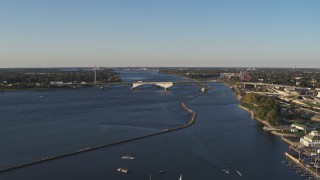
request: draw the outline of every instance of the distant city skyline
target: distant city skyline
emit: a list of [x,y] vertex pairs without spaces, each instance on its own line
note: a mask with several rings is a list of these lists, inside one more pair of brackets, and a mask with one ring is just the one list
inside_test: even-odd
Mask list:
[[112,0],[108,1],[98,0],[61,0],[51,1],[29,0],[2,0],[0,4],[0,68],[25,67],[91,67],[95,65],[107,67],[261,67],[320,68],[320,1],[316,0],[271,0],[267,1],[247,0],[240,1],[232,0],[217,1],[211,0],[169,0],[155,1],[137,0],[133,1],[125,0]]

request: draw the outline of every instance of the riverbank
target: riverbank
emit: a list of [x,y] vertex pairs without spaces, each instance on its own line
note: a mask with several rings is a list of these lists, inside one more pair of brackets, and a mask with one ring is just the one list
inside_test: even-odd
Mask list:
[[83,86],[74,87],[62,86],[60,87],[56,86],[58,87],[42,88],[29,88],[13,89],[1,89],[0,92],[14,92],[29,91],[48,91],[53,90],[68,89],[75,89],[80,88],[93,87],[93,85],[87,85]]
[[[263,120],[263,119],[256,117],[253,118],[255,119],[264,125],[269,128],[274,128],[271,124],[266,121]],[[251,113],[252,110],[249,109],[245,107],[240,104],[239,103],[238,107],[250,113]]]
[[45,91],[52,90],[61,89],[59,88],[24,88],[22,89],[1,89],[0,92],[13,92],[28,91]]
[[[275,131],[276,130],[271,130],[270,133],[277,136],[282,137],[296,137],[296,135],[292,134],[283,133]],[[270,124],[270,123],[260,118],[256,117],[253,118],[258,121],[262,124],[268,128],[272,129],[276,128]],[[238,107],[250,113],[252,113],[251,110],[245,107],[240,104],[239,103]]]

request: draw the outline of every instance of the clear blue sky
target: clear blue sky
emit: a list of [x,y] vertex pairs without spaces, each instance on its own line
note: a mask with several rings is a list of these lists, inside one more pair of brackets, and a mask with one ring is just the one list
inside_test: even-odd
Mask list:
[[236,66],[259,67],[263,66],[272,67],[301,67],[320,67],[320,0],[191,0],[70,0],[0,0],[0,67],[52,67],[75,66],[188,66]]

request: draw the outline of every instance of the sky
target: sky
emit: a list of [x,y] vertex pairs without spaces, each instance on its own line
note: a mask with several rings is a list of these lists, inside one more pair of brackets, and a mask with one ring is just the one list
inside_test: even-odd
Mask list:
[[314,0],[51,0],[0,0],[0,67],[91,67],[95,65],[107,67],[133,66],[164,67],[291,67],[320,68],[320,0]]

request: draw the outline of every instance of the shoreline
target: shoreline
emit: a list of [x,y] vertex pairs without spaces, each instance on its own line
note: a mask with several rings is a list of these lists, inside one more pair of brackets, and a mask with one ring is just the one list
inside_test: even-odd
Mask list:
[[24,89],[4,89],[0,90],[0,92],[14,92],[29,91],[48,91],[52,90],[67,89],[65,88],[28,88]]
[[[296,137],[296,135],[292,134],[283,133],[277,132],[274,130],[270,130],[272,131],[268,131],[272,134],[276,136],[283,137]],[[254,119],[264,125],[269,128],[273,128],[275,127],[271,125],[266,121],[263,120],[263,119],[256,117],[254,117]],[[240,103],[238,106],[239,108],[244,110],[250,113],[251,113],[251,110],[245,107],[243,107]],[[286,142],[289,144],[291,143]]]
[[[69,89],[76,89],[83,88],[94,87],[96,86],[92,83],[90,84],[85,84],[81,86],[71,87],[73,86],[59,86],[53,87],[37,88],[20,88],[16,89],[18,88],[8,89],[0,89],[0,92],[13,92],[30,91],[48,91],[52,90]],[[114,82],[109,82],[112,83],[116,83]],[[121,82],[123,81],[118,81]],[[70,85],[72,85],[71,83]]]
[[[269,124],[269,123],[265,121],[260,118],[256,117],[253,118],[258,121],[264,125],[270,128],[273,128],[273,126]],[[251,113],[251,110],[245,107],[240,104],[239,103],[238,107],[250,113]]]
[[[286,161],[287,161],[289,165],[288,159],[293,163],[301,168],[301,170],[305,172],[306,174],[310,173],[309,175],[310,177],[314,176],[317,179],[319,179],[319,176],[316,168],[311,167],[305,163],[305,162],[300,159],[298,159],[288,152],[285,152],[284,155],[286,157]],[[286,143],[289,147],[291,146],[295,147],[299,146],[299,142],[292,141],[290,138],[296,138],[300,136],[293,134],[281,133],[274,130],[271,130],[270,133],[281,138],[282,142]],[[261,123],[270,128],[275,128],[267,122],[262,120],[261,118],[254,117],[254,119]],[[238,107],[250,113],[253,111],[248,108],[244,107],[239,104]],[[302,175],[305,173],[301,172],[303,173]]]

